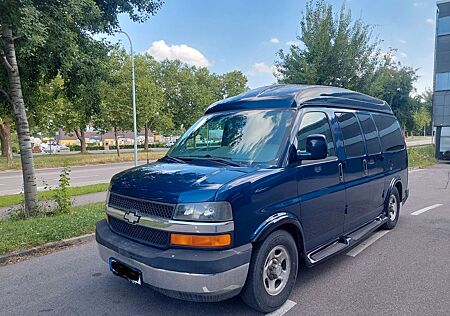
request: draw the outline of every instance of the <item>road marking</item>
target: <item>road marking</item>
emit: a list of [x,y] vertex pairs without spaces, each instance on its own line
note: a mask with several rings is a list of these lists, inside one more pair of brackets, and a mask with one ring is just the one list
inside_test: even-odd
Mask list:
[[287,300],[280,308],[270,313],[266,314],[266,316],[281,316],[287,313],[290,309],[296,305],[296,302],[289,300]]
[[430,210],[434,209],[443,205],[444,204],[436,204],[434,205],[420,209],[410,214],[414,216],[416,215],[419,215]]
[[385,230],[383,231],[379,231],[375,233],[363,242],[346,253],[348,256],[355,257],[360,253],[379,239],[388,233],[390,231]]

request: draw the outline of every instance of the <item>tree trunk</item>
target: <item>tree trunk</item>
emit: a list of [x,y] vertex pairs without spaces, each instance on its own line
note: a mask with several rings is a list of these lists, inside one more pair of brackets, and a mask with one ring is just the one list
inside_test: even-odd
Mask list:
[[149,132],[148,123],[145,123],[145,133],[144,148],[147,153],[148,149],[149,143],[148,140],[148,136]]
[[120,157],[120,149],[118,139],[118,134],[117,127],[114,127],[114,132],[115,142],[116,146],[117,156]]
[[11,125],[9,121],[0,119],[0,132],[1,148],[1,152],[2,156],[6,157],[8,166],[12,164],[13,158],[12,148],[11,141]]
[[3,24],[2,29],[3,43],[5,51],[1,57],[8,74],[10,96],[14,111],[16,126],[19,142],[23,179],[25,203],[26,212],[30,215],[37,210],[38,203],[36,179],[31,144],[29,126],[24,102],[22,92],[21,82],[17,63],[13,36],[12,31],[9,25]]
[[83,128],[80,128],[80,130],[76,129],[74,129],[74,131],[76,135],[80,142],[81,148],[81,154],[87,154],[86,141],[85,136],[85,132]]

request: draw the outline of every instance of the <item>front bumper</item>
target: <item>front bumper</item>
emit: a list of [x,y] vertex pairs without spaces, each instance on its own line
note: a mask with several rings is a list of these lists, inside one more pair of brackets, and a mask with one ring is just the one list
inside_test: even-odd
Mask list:
[[111,257],[142,271],[142,281],[166,295],[186,300],[201,301],[218,301],[226,299],[238,294],[245,283],[248,271],[252,248],[251,243],[232,249],[215,251],[205,250],[171,249],[164,250],[144,245],[121,236],[111,231],[105,220],[98,222],[96,229],[96,238],[100,255],[103,261],[108,262]]

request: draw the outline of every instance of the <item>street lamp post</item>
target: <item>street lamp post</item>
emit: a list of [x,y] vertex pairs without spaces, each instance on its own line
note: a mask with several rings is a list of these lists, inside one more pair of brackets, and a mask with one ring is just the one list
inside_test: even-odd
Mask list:
[[136,167],[138,163],[137,137],[137,125],[136,110],[136,106],[135,85],[135,78],[134,61],[133,48],[131,38],[127,33],[121,30],[117,32],[122,33],[128,38],[130,45],[131,67],[132,65],[132,98],[133,114],[133,118],[134,140],[134,163]]

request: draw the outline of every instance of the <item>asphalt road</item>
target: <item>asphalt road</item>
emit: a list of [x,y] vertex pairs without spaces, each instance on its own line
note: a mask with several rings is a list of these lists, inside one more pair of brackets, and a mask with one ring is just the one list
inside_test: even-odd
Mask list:
[[[402,209],[398,226],[390,232],[378,231],[365,241],[348,252],[337,256],[311,269],[301,267],[298,280],[288,303],[277,315],[363,315],[450,315],[450,164],[443,164],[424,170],[410,172],[410,198]],[[109,273],[107,265],[101,262],[97,254],[95,241],[87,244],[0,268],[0,315],[7,315],[217,315],[253,315],[253,311],[236,298],[220,303],[191,303],[168,298],[148,288],[133,285]]]
[[[135,164],[132,162],[126,162],[124,163],[113,163],[102,165],[78,166],[71,167],[70,180],[71,186],[79,186],[100,183],[108,183],[113,175],[123,170],[130,168]],[[0,195],[19,193],[22,189],[23,185],[22,176],[22,172],[20,171],[0,171]],[[47,186],[54,187],[58,185],[59,177],[62,168],[50,168],[46,169],[36,169],[36,175],[38,190],[44,190]]]

